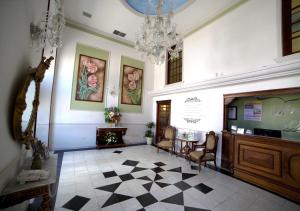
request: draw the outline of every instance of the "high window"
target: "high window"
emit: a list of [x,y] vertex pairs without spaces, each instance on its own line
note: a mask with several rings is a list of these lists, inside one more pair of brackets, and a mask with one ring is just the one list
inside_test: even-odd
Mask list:
[[290,54],[299,53],[300,51],[300,1],[296,0],[282,0],[282,36],[283,56],[285,56]]
[[171,61],[170,56],[168,53],[167,60],[168,58],[167,67],[167,84],[170,84],[182,81],[182,51],[181,51],[178,58],[172,60]]

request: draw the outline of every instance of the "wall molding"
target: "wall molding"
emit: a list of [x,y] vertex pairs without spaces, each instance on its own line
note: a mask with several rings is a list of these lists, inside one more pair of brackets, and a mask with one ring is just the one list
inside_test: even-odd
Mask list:
[[[50,123],[51,127],[53,125],[60,125],[65,126],[78,125],[93,126],[104,126],[109,124],[103,123]],[[124,125],[144,125],[147,123],[145,122],[135,122],[131,123],[127,122],[122,122],[119,124]],[[40,125],[42,126],[47,125],[49,124],[37,124],[38,126]]]
[[178,86],[166,87],[164,89],[151,91],[149,93],[152,97],[187,92],[219,87],[233,85],[242,84],[264,80],[268,80],[277,78],[293,76],[300,75],[300,60],[296,60],[298,61],[293,61],[265,66],[258,68],[255,70],[243,73],[232,75],[226,75],[202,81],[196,83],[184,84],[178,84]]

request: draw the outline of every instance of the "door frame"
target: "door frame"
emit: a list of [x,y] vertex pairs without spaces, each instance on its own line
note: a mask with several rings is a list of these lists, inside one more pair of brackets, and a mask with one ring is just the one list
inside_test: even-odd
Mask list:
[[155,141],[156,139],[155,143],[157,143],[158,139],[158,135],[159,133],[158,128],[158,124],[159,110],[159,106],[163,104],[169,104],[170,106],[169,114],[170,112],[169,119],[169,125],[171,121],[171,98],[170,100],[166,100],[156,101],[157,106],[156,107],[156,130]]

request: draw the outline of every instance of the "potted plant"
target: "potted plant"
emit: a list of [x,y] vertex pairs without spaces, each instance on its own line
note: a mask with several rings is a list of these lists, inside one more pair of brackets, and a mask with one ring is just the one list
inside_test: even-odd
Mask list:
[[146,124],[147,130],[145,131],[145,135],[148,146],[149,145],[152,143],[153,135],[154,135],[152,129],[154,126],[155,125],[154,122],[149,122]]
[[108,122],[110,124],[115,124],[116,127],[121,118],[121,115],[118,107],[108,107],[110,108],[105,108],[104,112],[105,122]]

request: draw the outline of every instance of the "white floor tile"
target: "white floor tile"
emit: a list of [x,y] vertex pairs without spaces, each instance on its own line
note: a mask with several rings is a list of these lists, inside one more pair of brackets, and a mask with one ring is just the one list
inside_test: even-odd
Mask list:
[[[76,195],[91,199],[80,209],[89,211],[100,210],[137,210],[143,208],[142,203],[136,198],[144,194],[150,197],[151,201],[151,194],[158,202],[147,206],[143,209],[156,211],[161,210],[169,211],[184,210],[184,206],[163,202],[160,202],[183,191],[175,186],[175,183],[182,181],[182,174],[177,172],[167,171],[172,169],[181,167],[182,172],[195,175],[183,181],[192,187],[185,190],[183,192],[184,205],[192,208],[196,208],[220,211],[254,211],[267,210],[278,211],[282,210],[293,211],[300,211],[300,206],[276,195],[249,184],[220,173],[208,168],[203,167],[201,171],[191,169],[189,162],[180,157],[173,156],[166,152],[161,150],[157,153],[155,147],[144,145],[138,146],[97,150],[77,151],[64,153],[55,207],[55,210],[66,210],[61,207]],[[116,183],[121,183],[118,188],[113,191],[117,194],[133,197],[124,201],[102,208],[107,201],[113,194],[112,192],[100,190],[96,188],[113,184]],[[146,170],[139,171],[131,173],[135,166],[127,166],[122,164],[127,160],[139,161],[135,167],[146,168]],[[201,183],[214,189],[206,194],[193,187]],[[151,169],[158,167],[155,162],[163,162],[165,165],[160,166],[164,171],[157,173]],[[103,172],[115,171],[118,176],[106,178]],[[130,178],[126,181],[122,181],[119,176],[126,174],[131,174],[134,179]],[[161,187],[156,182],[169,184],[165,187]],[[138,178],[145,177],[150,178],[151,181],[139,179]],[[152,182],[150,192],[145,188]],[[113,153],[116,150],[123,151],[119,154]],[[162,179],[155,180],[153,179],[159,175]],[[193,163],[191,164],[197,166],[197,164]]]

